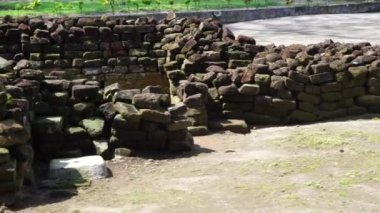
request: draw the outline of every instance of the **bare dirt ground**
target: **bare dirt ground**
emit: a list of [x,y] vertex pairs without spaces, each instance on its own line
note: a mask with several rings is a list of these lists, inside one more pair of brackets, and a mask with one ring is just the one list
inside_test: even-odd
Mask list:
[[226,132],[195,138],[197,146],[193,153],[183,155],[170,159],[159,159],[165,156],[139,158],[133,157],[110,161],[108,165],[113,173],[113,177],[103,180],[94,181],[90,187],[78,189],[78,195],[65,198],[47,198],[46,191],[41,191],[30,193],[26,192],[14,210],[21,212],[81,212],[95,213],[118,212],[269,212],[378,212],[380,208],[380,125],[379,116],[353,117],[346,121],[333,121],[308,125],[254,129],[250,134],[242,135]]

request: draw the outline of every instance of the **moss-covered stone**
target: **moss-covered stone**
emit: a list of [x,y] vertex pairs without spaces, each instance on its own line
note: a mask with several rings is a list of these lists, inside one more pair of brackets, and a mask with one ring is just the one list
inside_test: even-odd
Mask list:
[[9,151],[7,148],[1,148],[0,146],[0,164],[1,164],[10,160],[10,156]]
[[349,73],[351,74],[352,78],[357,79],[362,78],[360,79],[365,78],[366,78],[368,72],[368,68],[365,66],[360,66],[356,67],[350,67],[348,70]]
[[318,104],[320,102],[321,98],[319,96],[305,93],[303,92],[302,92],[298,94],[297,98],[298,100],[314,104]]
[[96,117],[90,117],[92,118],[85,119],[80,122],[80,125],[85,129],[92,139],[94,139],[101,138],[103,135],[104,124],[104,120],[102,118]]
[[329,102],[332,102],[341,100],[343,96],[342,93],[336,92],[331,92],[327,93],[322,93],[321,96],[322,100]]
[[21,125],[16,121],[12,119],[7,119],[9,120],[4,120],[0,122],[0,147],[10,147],[19,144],[23,144],[27,143],[31,136],[30,135],[28,131]]

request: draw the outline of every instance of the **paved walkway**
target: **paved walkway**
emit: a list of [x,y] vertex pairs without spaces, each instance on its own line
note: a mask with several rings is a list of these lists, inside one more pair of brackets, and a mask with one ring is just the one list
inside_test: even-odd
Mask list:
[[264,20],[260,20],[230,24],[228,26],[236,35],[240,34],[254,36],[256,40],[259,44],[268,44],[273,43],[277,45],[281,44],[290,45],[288,44],[299,43],[304,44],[317,43],[329,39],[341,42],[355,42],[368,41],[374,44],[380,44],[380,13],[364,13],[362,14],[345,14],[323,15],[313,15],[293,17],[287,17]]

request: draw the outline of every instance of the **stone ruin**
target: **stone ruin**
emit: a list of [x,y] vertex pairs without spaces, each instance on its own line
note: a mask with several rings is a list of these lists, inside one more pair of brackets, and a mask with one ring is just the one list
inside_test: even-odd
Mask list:
[[[354,44],[338,43],[329,40],[318,44],[281,46],[267,45],[258,45],[253,38],[244,36],[237,37],[217,20],[192,17],[181,19],[170,13],[167,18],[159,21],[146,17],[136,19],[120,18],[64,18],[52,19],[3,17],[0,27],[0,192],[17,190],[30,179],[31,165],[34,157],[45,161],[55,158],[77,157],[97,154],[106,159],[112,158],[115,152],[120,153],[126,148],[140,150],[168,150],[177,152],[190,151],[193,145],[192,135],[203,135],[212,130],[229,130],[241,133],[250,132],[247,124],[258,125],[275,125],[310,122],[350,115],[380,112],[380,47],[365,43]],[[161,87],[154,84],[145,78],[150,72]],[[143,79],[136,79],[136,73]]]

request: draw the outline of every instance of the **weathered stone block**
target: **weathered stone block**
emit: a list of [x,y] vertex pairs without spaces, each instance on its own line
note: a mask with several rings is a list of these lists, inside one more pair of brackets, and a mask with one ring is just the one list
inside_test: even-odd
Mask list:
[[318,118],[315,114],[307,112],[306,112],[299,110],[295,110],[290,114],[290,118],[293,120],[303,122],[312,122],[317,120]]
[[332,71],[330,70],[330,66],[329,63],[320,63],[318,64],[312,65],[311,67],[313,71],[314,74],[318,74]]
[[72,88],[72,96],[74,99],[81,100],[88,100],[96,98],[98,95],[99,86],[85,85],[74,85]]
[[271,78],[270,80],[270,75],[266,74],[255,74],[254,77],[254,82],[259,85],[262,86],[266,86],[270,85]]
[[276,108],[291,110],[296,108],[296,101],[292,100],[289,100],[277,98],[273,98],[272,100],[272,104],[271,105]]
[[353,88],[348,88],[343,90],[343,94],[342,92],[344,98],[350,98],[363,95],[366,93],[364,88],[362,87],[351,87]]
[[334,79],[334,74],[330,72],[325,72],[321,73],[312,75],[309,76],[310,82],[313,84],[318,84],[332,82]]
[[332,102],[341,100],[343,97],[342,93],[336,92],[331,92],[327,93],[322,93],[321,96],[322,100],[329,102]]
[[289,78],[285,78],[285,85],[289,90],[294,91],[300,92],[304,90],[304,84],[302,83],[300,83],[296,81]]
[[249,95],[258,95],[260,91],[260,86],[257,84],[244,84],[239,88],[239,92],[240,94]]
[[298,104],[298,108],[303,111],[308,112],[315,114],[317,112],[317,108],[316,105],[306,102],[301,102]]
[[145,109],[141,109],[140,112],[142,119],[149,121],[166,124],[170,122],[171,120],[171,115],[168,111],[160,110]]
[[362,96],[358,96],[356,100],[359,105],[364,105],[369,106],[373,105],[374,106],[380,106],[380,96],[372,95],[364,95]]
[[352,78],[357,79],[362,78],[366,78],[368,72],[368,68],[365,66],[360,66],[356,67],[350,67],[348,68],[348,72],[351,74]]
[[319,109],[322,111],[333,111],[337,109],[337,103],[335,102],[322,102],[321,104],[320,102]]
[[33,133],[40,135],[52,135],[63,132],[63,121],[62,117],[57,117],[41,117],[37,119],[33,122],[32,127]]
[[341,84],[338,82],[332,82],[330,83],[323,84],[319,87],[321,88],[321,92],[338,92],[342,90],[343,88],[342,84]]
[[214,120],[210,120],[208,126],[211,129],[209,130],[218,131],[228,131],[245,134],[250,132],[250,131],[245,121],[243,120],[227,119],[229,120],[220,119],[216,119]]
[[330,111],[320,111],[319,114],[319,119],[323,120],[324,119],[328,119],[340,117],[343,117],[347,115],[347,109],[336,109],[338,110]]
[[85,119],[80,122],[80,124],[88,133],[92,139],[97,139],[102,137],[103,135],[104,125],[104,121],[102,118],[96,117],[90,117],[92,118]]
[[267,115],[260,114],[249,112],[245,113],[244,114],[244,118],[246,122],[250,124],[261,125],[274,125],[282,123],[280,122],[282,121],[278,118]]
[[302,92],[298,94],[297,99],[302,101],[314,104],[318,104],[320,102],[321,98],[319,96],[305,93],[303,92]]
[[144,94],[138,94],[134,95],[132,102],[137,108],[144,109],[158,109],[162,106],[167,106],[169,103],[170,105],[170,98],[168,98],[168,95],[164,94],[156,94],[150,93],[146,93]]
[[187,133],[186,138],[183,140],[168,140],[167,145],[168,149],[171,151],[178,152],[187,151],[191,151],[192,147],[193,149],[194,141],[192,135],[189,133]]

